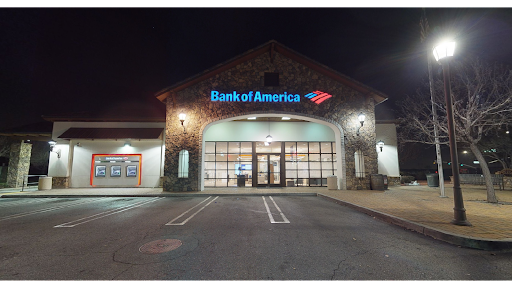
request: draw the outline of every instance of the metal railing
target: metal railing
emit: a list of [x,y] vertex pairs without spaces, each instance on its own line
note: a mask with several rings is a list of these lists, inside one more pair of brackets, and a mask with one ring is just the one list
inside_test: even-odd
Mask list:
[[[482,185],[485,185],[485,179],[483,175],[481,174],[460,174],[460,184]],[[504,184],[503,175],[501,174],[491,174],[492,182],[493,185],[498,185],[500,190],[504,190]]]
[[[28,188],[29,185],[38,185],[39,181],[39,177],[47,177],[47,175],[24,175],[23,180],[22,190],[20,191],[24,191],[25,186],[26,187]],[[29,178],[33,178],[34,177],[38,177],[36,182],[29,182]]]

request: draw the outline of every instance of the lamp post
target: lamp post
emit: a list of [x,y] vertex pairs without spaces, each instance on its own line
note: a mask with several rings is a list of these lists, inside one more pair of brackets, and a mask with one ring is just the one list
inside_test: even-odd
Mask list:
[[465,208],[464,207],[462,193],[460,186],[459,167],[455,134],[452,98],[451,97],[451,88],[449,63],[454,54],[455,46],[455,42],[450,42],[441,44],[435,47],[433,52],[436,60],[442,65],[444,82],[444,87],[448,125],[449,143],[451,158],[453,179],[454,209],[454,219],[451,223],[456,225],[465,226],[472,226],[470,222],[466,218]]

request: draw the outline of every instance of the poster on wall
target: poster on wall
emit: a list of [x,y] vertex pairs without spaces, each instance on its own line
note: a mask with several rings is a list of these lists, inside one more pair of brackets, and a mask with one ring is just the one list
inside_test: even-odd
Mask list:
[[98,166],[100,165],[96,166],[95,175],[97,177],[105,177],[106,175],[106,166]]
[[111,175],[109,176],[114,177],[121,177],[121,166],[119,165],[115,165],[111,166]]
[[136,177],[137,175],[137,166],[133,165],[129,165],[128,167],[127,165],[127,175],[125,176],[130,177]]

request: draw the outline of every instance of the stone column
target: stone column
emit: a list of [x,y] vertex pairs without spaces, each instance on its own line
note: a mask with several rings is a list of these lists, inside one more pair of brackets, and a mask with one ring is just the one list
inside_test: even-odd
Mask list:
[[29,174],[30,162],[31,156],[32,144],[21,142],[11,144],[9,164],[7,175],[7,187],[12,188],[22,187],[23,185],[24,176]]

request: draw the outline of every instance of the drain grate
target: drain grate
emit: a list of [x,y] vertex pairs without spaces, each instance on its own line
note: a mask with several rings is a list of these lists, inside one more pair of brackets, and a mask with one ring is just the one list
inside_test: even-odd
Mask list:
[[171,251],[176,249],[180,247],[182,244],[181,240],[175,239],[165,239],[161,240],[158,240],[147,243],[140,247],[139,250],[141,253],[150,254],[158,254]]

